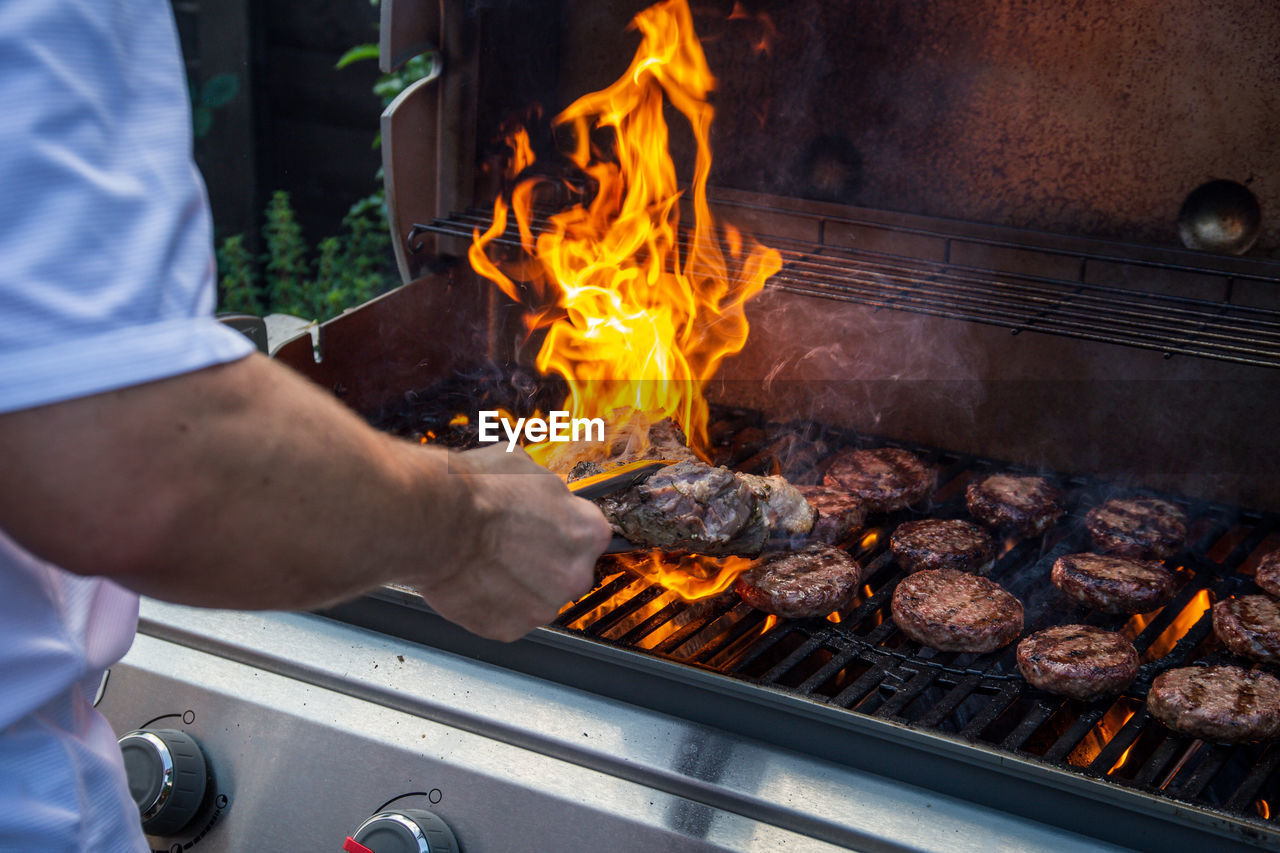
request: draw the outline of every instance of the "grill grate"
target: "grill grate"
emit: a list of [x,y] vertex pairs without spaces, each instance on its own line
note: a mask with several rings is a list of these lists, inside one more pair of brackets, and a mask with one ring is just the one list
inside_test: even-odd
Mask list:
[[[770,286],[797,293],[884,308],[1004,327],[1017,334],[1025,330],[1157,351],[1167,356],[1185,355],[1266,367],[1280,367],[1280,311],[1222,302],[1120,288],[1046,276],[991,271],[949,262],[940,262],[793,240],[769,239],[769,243],[780,250],[785,264],[770,280]],[[487,213],[471,210],[425,224],[415,224],[406,239],[410,253],[421,251],[425,234],[470,240],[475,230],[486,231],[490,223]],[[1145,261],[1141,266],[1151,278],[1202,270],[1171,262]],[[1275,283],[1280,274],[1233,271],[1231,281],[1251,280]],[[518,250],[520,243],[513,231],[494,241],[494,245]],[[965,241],[999,249],[1012,248],[1003,242],[965,236]],[[534,229],[548,227],[548,220],[544,216],[533,221]],[[1079,276],[1084,277],[1085,255],[1080,255]],[[948,238],[945,254],[950,255]]]
[[[1024,601],[1027,633],[1055,624],[1081,622],[1123,632],[1134,641],[1142,663],[1137,680],[1123,695],[1089,703],[1053,696],[1029,687],[1017,672],[1013,645],[990,654],[948,653],[920,647],[899,633],[889,614],[889,599],[902,574],[886,548],[895,525],[920,514],[906,510],[873,520],[844,547],[868,569],[862,593],[832,619],[780,620],[751,609],[730,592],[693,603],[605,561],[599,586],[561,613],[557,623],[566,631],[787,692],[808,701],[956,736],[979,746],[1016,755],[1157,796],[1219,810],[1273,833],[1277,830],[1269,815],[1280,793],[1280,744],[1213,745],[1172,733],[1146,713],[1145,695],[1154,676],[1172,667],[1228,660],[1212,632],[1208,603],[1228,595],[1256,591],[1249,571],[1259,555],[1280,543],[1277,517],[1176,497],[1190,517],[1188,547],[1166,563],[1177,568],[1182,587],[1173,600],[1156,613],[1131,617],[1109,616],[1071,604],[1049,582],[1049,568],[1059,555],[1088,549],[1081,519],[1088,508],[1115,494],[1115,487],[1082,478],[1063,478],[1069,512],[1040,538],[1007,542],[989,576]],[[899,444],[921,454],[943,472],[936,500],[926,513],[931,517],[963,517],[963,486],[973,477],[1001,467],[990,460]],[[813,481],[823,471],[788,472],[780,461],[775,466],[797,481]],[[758,448],[737,448],[731,464],[747,457],[759,464]],[[866,442],[828,435],[828,448]]]

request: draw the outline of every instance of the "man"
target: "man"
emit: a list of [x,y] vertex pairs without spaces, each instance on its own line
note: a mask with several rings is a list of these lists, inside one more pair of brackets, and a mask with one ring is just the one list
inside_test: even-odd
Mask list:
[[203,187],[193,165],[185,79],[168,0],[0,0],[0,384],[0,851],[146,851],[110,726],[90,706],[102,670],[126,652],[136,627],[137,592],[192,605],[244,608],[312,608],[394,581],[414,585],[439,613],[480,634],[508,641],[551,619],[562,603],[589,588],[594,560],[609,539],[601,513],[523,455],[495,448],[452,456],[376,433],[324,392],[263,356],[213,318],[211,231]]

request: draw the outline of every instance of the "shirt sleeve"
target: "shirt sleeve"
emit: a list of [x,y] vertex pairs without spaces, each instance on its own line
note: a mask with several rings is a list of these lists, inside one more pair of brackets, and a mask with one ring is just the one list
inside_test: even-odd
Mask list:
[[210,216],[203,183],[191,157],[191,129],[185,75],[169,2],[162,0],[8,0],[0,4],[0,195],[0,412],[31,407],[156,380],[239,358],[254,350],[248,339],[214,320],[215,280]]

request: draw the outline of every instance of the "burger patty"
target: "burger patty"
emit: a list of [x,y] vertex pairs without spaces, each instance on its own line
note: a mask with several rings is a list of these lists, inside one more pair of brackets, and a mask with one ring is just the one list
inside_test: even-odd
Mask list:
[[997,529],[1011,529],[1024,536],[1038,536],[1055,523],[1064,513],[1063,494],[1044,477],[995,474],[969,484],[966,490],[966,503],[970,514],[983,523]]
[[1042,630],[1023,639],[1017,647],[1018,669],[1030,684],[1045,691],[1083,700],[1089,700],[1120,692],[1132,682],[1138,672],[1138,655],[1132,643],[1120,634],[1087,625],[1063,625]]
[[765,612],[788,618],[801,618],[825,615],[842,607],[853,598],[862,579],[862,566],[843,550],[821,543],[812,543],[796,551],[775,552],[764,556],[750,569],[739,576],[735,583],[735,592],[749,605]]
[[1065,594],[1088,607],[1112,614],[1122,614],[1147,612],[1167,602],[1175,592],[1175,576],[1159,562],[1119,556],[1080,553],[1061,556],[1054,564],[1051,571],[1051,581]]
[[1204,666],[1172,669],[1158,676],[1153,682],[1147,697],[1147,707],[1150,713],[1174,731],[1195,737],[1218,741],[1241,741],[1273,738],[1280,734],[1280,679],[1259,671],[1248,671],[1236,666]]
[[837,455],[824,476],[824,485],[845,490],[863,500],[870,512],[884,512],[903,508],[918,502],[932,494],[937,474],[916,455],[900,448],[884,447],[874,449],[846,450]]
[[846,490],[820,485],[795,485],[796,489],[802,494],[817,514],[809,535],[813,541],[830,544],[837,544],[863,526],[867,512],[866,504],[859,498]]
[[1260,588],[1271,595],[1280,597],[1280,549],[1269,553],[1260,560],[1256,570],[1255,581]]
[[1212,607],[1212,616],[1214,632],[1233,653],[1266,662],[1280,662],[1280,602],[1266,595],[1246,595],[1219,601]]
[[994,562],[995,549],[990,535],[980,527],[963,520],[926,519],[901,523],[891,535],[890,548],[899,565],[909,572],[946,568],[982,574],[990,570]]
[[892,598],[891,613],[895,624],[912,640],[942,651],[989,652],[1006,645],[1021,633],[1023,625],[1023,608],[1018,600],[994,582],[976,575],[951,569],[921,571],[908,576],[897,585]]
[[1170,502],[1153,498],[1114,499],[1089,510],[1085,519],[1085,525],[1097,550],[1117,555],[1152,559],[1164,559],[1174,554],[1183,547],[1186,537],[1186,516],[1181,508]]

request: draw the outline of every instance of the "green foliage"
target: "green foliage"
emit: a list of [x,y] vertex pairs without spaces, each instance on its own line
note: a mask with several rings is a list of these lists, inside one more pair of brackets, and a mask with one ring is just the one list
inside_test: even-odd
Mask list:
[[192,111],[193,133],[196,138],[202,138],[207,135],[213,124],[214,110],[225,106],[233,100],[239,92],[240,82],[238,75],[231,73],[223,73],[214,76],[204,83],[203,87],[198,87],[194,81],[188,79]]
[[217,264],[220,274],[221,310],[255,314],[260,314],[262,306],[258,295],[257,273],[252,256],[244,244],[243,235],[234,235],[223,242],[217,253]]
[[[285,306],[295,309],[302,309],[301,315],[309,315],[305,308],[308,302],[306,286],[310,277],[306,245],[286,192],[277,191],[267,206],[263,231],[266,250],[263,260],[266,277],[268,302],[278,310]],[[297,313],[294,309],[282,313]]]
[[381,98],[384,108],[411,84],[425,77],[435,76],[439,70],[439,57],[436,52],[431,51],[413,57],[402,66],[390,73],[381,75],[374,85],[373,92]]
[[245,247],[242,234],[226,239],[217,252],[220,277],[220,310],[254,313],[282,313],[323,321],[376,296],[399,282],[390,266],[390,242],[382,205],[367,197],[353,205],[342,221],[342,234],[321,239],[313,255],[298,224],[287,193],[277,191],[266,208],[263,234],[266,251],[255,260]]
[[[383,192],[380,188],[353,204],[343,219],[340,234],[319,240],[313,255],[298,224],[287,193],[275,192],[266,209],[263,233],[265,252],[255,259],[245,246],[243,235],[230,236],[218,249],[220,309],[259,314],[283,313],[324,321],[397,285],[398,277],[393,265]],[[439,54],[430,52],[413,58],[391,74],[380,75],[372,90],[385,107],[412,83],[440,72]],[[192,85],[192,103],[197,136],[204,136],[212,121],[212,110],[224,105],[237,95],[240,81],[232,75],[220,75],[209,80],[200,92]],[[335,66],[340,68],[379,57],[377,44],[360,44],[346,51]],[[381,184],[381,168],[375,178]],[[381,143],[375,136],[374,148]]]
[[376,44],[363,44],[352,47],[343,54],[334,66],[338,69],[343,69],[354,62],[372,59],[377,59],[379,55],[379,46]]

